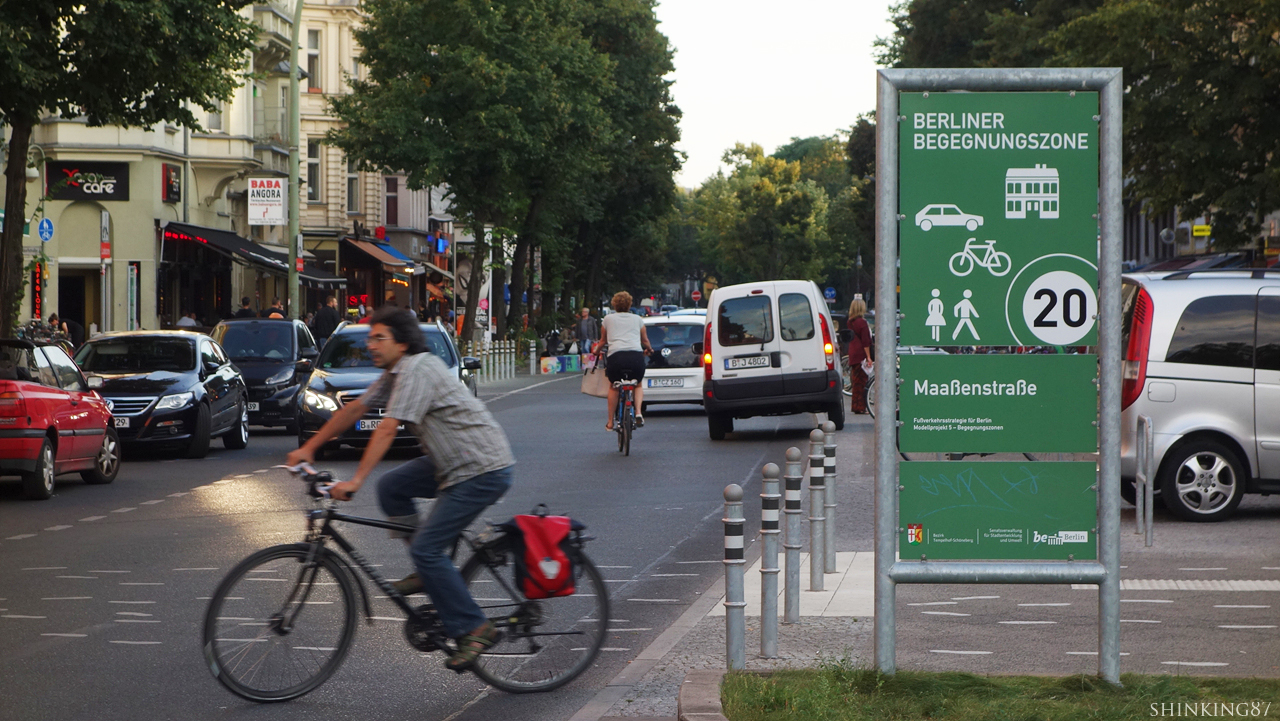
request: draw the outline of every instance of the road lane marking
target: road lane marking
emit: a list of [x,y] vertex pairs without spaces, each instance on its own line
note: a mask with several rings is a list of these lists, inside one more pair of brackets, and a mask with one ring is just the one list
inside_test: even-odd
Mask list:
[[664,574],[650,574],[650,577],[656,578],[677,577],[699,577],[701,574],[691,573],[668,573]]
[[1214,608],[1225,608],[1248,609],[1264,609],[1272,607],[1269,605],[1224,605],[1215,605]]
[[1121,599],[1120,603],[1173,603],[1173,600],[1159,599]]
[[187,493],[189,492],[176,492],[174,493],[168,494],[167,498],[168,497],[174,498],[175,497],[181,497],[189,494]]
[[1260,568],[1263,570],[1280,570],[1280,566],[1276,567],[1267,567],[1265,566]]
[[219,569],[216,567],[188,567],[184,568],[176,568],[171,570],[176,572],[189,571],[214,571]]
[[660,599],[638,598],[628,598],[627,601],[635,602],[656,603],[681,603],[681,599]]
[[159,645],[162,643],[158,641],[124,641],[114,640],[108,642],[113,644],[128,645]]
[[949,616],[966,617],[972,615],[965,613],[950,612],[938,611],[922,611],[921,613],[925,615],[934,615]]
[[1218,628],[1229,629],[1273,629],[1278,627],[1275,625],[1219,625]]
[[1020,607],[1058,607],[1069,606],[1072,604],[1068,602],[1063,602],[1059,603],[1022,603],[1016,604]]
[[211,484],[203,485],[192,488],[192,491],[195,491],[216,488]]
[[80,519],[80,522],[91,522],[103,519],[106,516],[92,516]]
[[116,509],[111,512],[113,513],[125,513],[130,512],[136,510],[136,507],[123,507],[125,508]]
[[116,615],[138,617],[151,617],[154,615],[152,614],[137,612],[116,612]]
[[641,632],[652,631],[654,628],[625,628],[621,629],[615,628],[609,628],[609,633]]
[[59,637],[78,638],[82,638],[87,637],[87,634],[63,633],[42,633],[41,636]]
[[[631,650],[630,648],[608,647],[601,647],[599,651],[606,652],[627,652]],[[579,648],[577,649],[572,649],[575,651],[588,650],[584,648]]]
[[117,585],[128,586],[159,586],[166,585],[162,582],[121,582]]
[[[1098,652],[1094,651],[1067,651],[1065,655],[1081,655],[1094,656],[1098,655]],[[1118,655],[1123,656],[1127,656],[1131,654],[1128,652],[1122,652]]]
[[75,600],[91,600],[93,597],[81,596],[75,597],[44,597],[39,600],[45,601]]
[[950,605],[958,605],[958,603],[954,601],[936,601],[934,602],[930,602],[908,603],[907,606],[927,606]]
[[1189,666],[1194,667],[1224,667],[1230,665],[1229,663],[1221,662],[1195,662],[1173,661],[1164,661],[1160,664],[1164,665]]
[[956,650],[947,650],[937,649],[935,650],[930,650],[929,653],[964,655],[989,655],[994,652],[988,651],[978,651]]
[[964,597],[954,597],[951,599],[955,601],[972,600],[980,600],[999,599],[1001,596],[968,596]]
[[222,479],[224,480],[215,481],[212,485],[223,485],[227,484],[234,483],[234,480],[228,479]]
[[371,617],[373,620],[399,622],[407,619],[400,617],[390,617],[375,616]]
[[720,564],[724,562],[720,560],[696,560],[694,561],[679,561],[675,563],[678,565],[705,564]]
[[120,623],[160,623],[159,620],[131,619],[114,619],[115,622]]
[[[1121,579],[1121,590],[1142,591],[1176,590],[1181,591],[1238,591],[1242,592],[1265,591],[1280,591],[1280,580],[1264,580],[1178,579]],[[1072,590],[1097,590],[1097,584],[1071,584]]]
[[20,569],[23,571],[34,571],[57,570],[67,570],[68,567],[31,567]]
[[87,573],[117,574],[127,574],[132,572],[127,570],[88,570]]
[[96,579],[96,576],[69,575],[60,575],[55,578],[68,579]]
[[269,473],[269,469],[259,469],[252,472],[255,474]]
[[232,477],[238,479],[253,477],[252,476],[252,474],[242,474],[238,475]]
[[153,505],[163,503],[165,499],[158,499],[156,500],[151,500],[143,502],[139,505]]
[[1135,623],[1158,624],[1163,622],[1159,620],[1126,619],[1120,619],[1119,623]]
[[36,534],[32,534],[21,534],[9,537],[4,540],[22,540],[28,538],[35,537]]
[[1226,567],[1181,567],[1176,570],[1185,571],[1223,571],[1230,570]]
[[551,383],[568,379],[574,376],[567,376],[563,378],[558,378],[538,383],[501,394],[489,399],[483,399],[483,402],[487,404],[507,397],[519,393]]
[[1055,621],[1000,621],[997,623],[1008,625],[1051,625],[1058,623]]
[[58,525],[42,529],[45,531],[54,532],[63,530],[73,527],[69,525]]
[[44,616],[28,615],[10,614],[5,614],[1,617],[5,618],[20,619],[44,619],[48,617]]
[[599,569],[628,569],[632,567],[628,565],[602,565],[596,567]]
[[109,601],[110,604],[133,605],[155,604],[156,601],[149,601]]

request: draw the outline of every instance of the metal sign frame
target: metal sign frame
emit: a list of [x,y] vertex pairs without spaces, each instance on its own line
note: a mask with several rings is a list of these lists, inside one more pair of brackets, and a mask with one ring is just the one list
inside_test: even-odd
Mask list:
[[[1122,158],[1122,68],[1031,68],[1023,69],[886,69],[878,71],[877,134],[877,217],[876,358],[896,357],[899,206],[899,92],[994,91],[1098,91],[1099,95],[1099,321],[1098,331],[1099,385],[1098,561],[1058,562],[948,561],[898,561],[898,463],[896,414],[882,413],[876,416],[875,561],[875,662],[878,670],[892,675],[896,669],[895,585],[905,583],[940,584],[973,583],[1092,584],[1099,585],[1098,676],[1111,683],[1119,684],[1119,595],[1121,350]],[[899,378],[895,363],[887,363],[874,380],[881,407],[896,408]]]

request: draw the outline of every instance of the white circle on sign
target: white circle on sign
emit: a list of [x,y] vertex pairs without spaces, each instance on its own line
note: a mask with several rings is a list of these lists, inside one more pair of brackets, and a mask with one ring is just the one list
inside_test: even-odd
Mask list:
[[1097,311],[1097,294],[1084,278],[1072,272],[1059,270],[1047,273],[1035,279],[1025,293],[1023,301],[1023,316],[1028,327],[1038,340],[1048,345],[1070,345],[1080,340],[1094,328]]

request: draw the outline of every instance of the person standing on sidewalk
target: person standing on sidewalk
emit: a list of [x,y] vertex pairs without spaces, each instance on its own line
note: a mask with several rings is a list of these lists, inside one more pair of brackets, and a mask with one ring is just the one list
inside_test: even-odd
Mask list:
[[873,348],[869,325],[864,317],[867,309],[865,301],[859,296],[855,296],[849,307],[848,320],[851,337],[848,356],[851,379],[851,411],[855,414],[868,414],[866,402],[866,386],[869,377],[863,367],[864,361],[869,368],[873,366],[872,352]]
[[329,492],[335,500],[348,500],[360,488],[395,440],[399,420],[411,429],[426,454],[383,475],[378,484],[378,500],[383,511],[392,522],[418,525],[413,498],[437,498],[430,515],[411,540],[410,553],[417,571],[394,584],[402,594],[427,592],[434,604],[447,633],[458,640],[458,650],[445,664],[450,670],[463,671],[473,666],[477,657],[496,642],[501,635],[470,594],[448,552],[459,534],[511,487],[515,460],[506,435],[483,403],[468,391],[439,359],[428,352],[414,312],[389,305],[379,309],[371,316],[367,345],[375,365],[384,371],[363,395],[346,403],[309,441],[286,456],[289,466],[313,461],[315,450],[349,428],[371,408],[385,408],[386,421],[373,432],[352,479],[332,485]]
[[600,334],[599,322],[591,316],[588,307],[582,307],[579,312],[579,317],[573,327],[579,350],[579,354],[589,354],[593,343],[599,340]]

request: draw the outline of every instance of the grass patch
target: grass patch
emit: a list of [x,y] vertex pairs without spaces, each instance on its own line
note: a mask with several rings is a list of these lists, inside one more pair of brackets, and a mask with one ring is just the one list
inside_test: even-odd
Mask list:
[[[916,721],[922,719],[953,721],[1132,721],[1139,718],[1194,717],[1182,704],[1194,704],[1199,717],[1280,718],[1280,679],[1218,678],[1124,674],[1121,687],[1114,687],[1093,676],[1046,677],[1026,676],[980,676],[966,673],[903,671],[887,677],[871,669],[857,668],[847,661],[829,662],[814,670],[779,671],[767,676],[732,672],[723,679],[722,700],[725,716],[732,721],[872,721]],[[1230,711],[1217,704],[1231,704]]]

